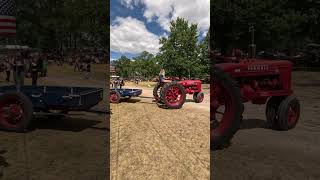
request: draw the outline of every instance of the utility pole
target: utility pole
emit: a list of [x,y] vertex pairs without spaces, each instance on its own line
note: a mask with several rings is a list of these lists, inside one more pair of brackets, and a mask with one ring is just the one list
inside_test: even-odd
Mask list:
[[249,28],[249,32],[251,32],[251,44],[249,46],[249,57],[251,58],[255,58],[256,52],[255,37],[255,30],[254,26],[250,26]]

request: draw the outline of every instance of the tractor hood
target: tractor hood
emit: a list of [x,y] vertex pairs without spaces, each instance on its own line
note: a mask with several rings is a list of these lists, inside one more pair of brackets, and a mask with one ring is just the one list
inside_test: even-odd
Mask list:
[[292,63],[289,61],[281,60],[277,61],[271,60],[253,59],[255,60],[248,60],[242,61],[238,63],[226,63],[216,64],[215,66],[224,71],[230,73],[235,76],[239,75],[243,76],[245,74],[250,75],[256,75],[257,73],[262,74],[278,74],[281,69],[286,69],[291,71],[292,67]]

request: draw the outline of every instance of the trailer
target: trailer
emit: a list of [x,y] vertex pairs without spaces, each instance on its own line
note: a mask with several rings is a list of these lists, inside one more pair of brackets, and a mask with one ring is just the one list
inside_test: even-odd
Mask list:
[[142,93],[142,89],[136,89],[120,88],[122,89],[118,88],[113,88],[111,89],[110,90],[110,103],[117,103],[121,102],[121,99],[126,98],[137,97],[141,95]]
[[31,121],[35,116],[40,115],[60,117],[67,115],[71,111],[89,111],[93,107],[103,100],[103,88],[83,87],[74,87],[52,86],[22,86],[18,92],[15,85],[10,86],[0,86],[0,128],[5,130],[18,132],[25,131],[29,126]]

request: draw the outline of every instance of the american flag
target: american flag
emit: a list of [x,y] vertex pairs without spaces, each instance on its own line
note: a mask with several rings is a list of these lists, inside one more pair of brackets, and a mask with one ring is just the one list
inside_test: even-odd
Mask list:
[[6,36],[15,35],[16,33],[16,17],[15,19],[16,11],[16,4],[15,0],[0,0],[0,36]]

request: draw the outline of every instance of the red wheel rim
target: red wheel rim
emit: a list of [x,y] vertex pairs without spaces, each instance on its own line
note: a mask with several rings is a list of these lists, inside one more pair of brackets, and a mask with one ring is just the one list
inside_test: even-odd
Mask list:
[[113,91],[110,95],[110,102],[112,103],[116,103],[118,101],[118,97],[116,93],[114,92]]
[[296,122],[298,118],[297,108],[295,107],[290,106],[288,112],[288,124],[290,125],[294,125]]
[[0,120],[1,124],[8,128],[16,128],[24,119],[24,110],[21,102],[14,98],[9,98],[7,99],[6,99],[0,103]]
[[174,86],[172,87],[170,87],[167,91],[165,95],[166,100],[170,106],[175,106],[180,104],[183,100],[183,96],[182,91],[178,88],[180,87]]
[[211,92],[212,96],[211,103],[211,119],[213,119],[214,126],[211,130],[211,138],[215,137],[220,136],[226,132],[229,128],[231,124],[233,115],[235,111],[234,112],[234,107],[232,98],[230,90],[224,88],[220,82],[213,82],[213,87]]

